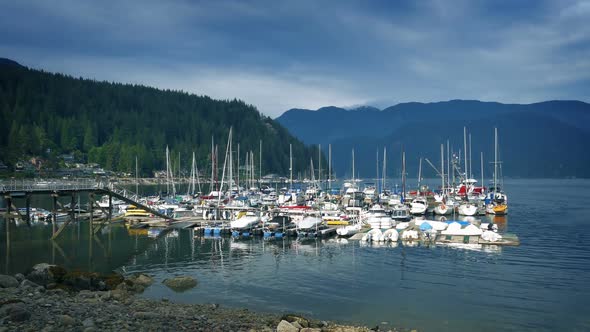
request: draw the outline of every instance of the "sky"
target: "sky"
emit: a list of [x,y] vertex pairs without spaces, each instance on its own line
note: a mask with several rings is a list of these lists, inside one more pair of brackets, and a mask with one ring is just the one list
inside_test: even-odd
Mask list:
[[315,109],[330,105],[345,107],[368,105],[383,108],[401,102],[429,102],[456,99],[474,99],[512,103],[527,103],[557,99],[590,101],[590,1],[499,0],[339,1],[263,1],[113,0],[91,1],[70,0],[38,1],[25,0],[13,1],[0,0],[0,56],[12,59],[28,67],[69,74],[76,77],[139,84],[186,91],[219,99],[241,99],[274,118],[291,108]]

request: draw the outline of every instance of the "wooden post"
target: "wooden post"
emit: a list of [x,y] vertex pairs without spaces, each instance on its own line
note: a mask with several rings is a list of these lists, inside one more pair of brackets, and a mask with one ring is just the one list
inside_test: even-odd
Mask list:
[[27,194],[25,198],[26,210],[26,220],[29,227],[30,225],[31,218],[30,209],[30,194]]
[[89,223],[89,241],[92,241],[93,235],[93,211],[94,199],[94,195],[95,194],[91,193],[89,195],[89,208],[90,212]]
[[52,210],[52,234],[53,236],[56,232],[56,223],[57,205],[57,201],[58,195],[59,194],[55,193],[53,194],[52,195],[52,203],[53,201]]
[[108,196],[109,200],[108,213],[108,222],[110,223],[112,219],[112,195],[109,194]]
[[6,208],[6,216],[5,218],[7,222],[10,218],[10,216],[12,204],[11,196],[9,195],[7,195],[3,198],[5,198]]
[[75,199],[75,194],[73,193],[71,194],[70,209],[70,219],[72,219],[72,221],[75,217],[75,204],[76,206]]

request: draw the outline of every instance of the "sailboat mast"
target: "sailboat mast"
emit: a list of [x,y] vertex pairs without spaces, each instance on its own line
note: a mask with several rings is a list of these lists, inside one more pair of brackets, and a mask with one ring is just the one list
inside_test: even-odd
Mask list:
[[383,158],[383,162],[382,179],[382,192],[385,188],[386,182],[386,163],[387,159],[386,154],[386,147],[384,147]]
[[494,161],[494,192],[497,192],[497,186],[498,162],[498,140],[497,127],[495,127],[495,136],[494,140],[495,144]]
[[465,176],[465,185],[467,185],[466,178],[467,180],[468,174],[468,170],[467,151],[467,130],[465,126],[464,128],[464,152]]
[[167,189],[166,191],[167,195],[169,194],[170,190],[169,185],[170,187],[169,178],[169,150],[167,145],[166,147],[166,183]]
[[321,188],[321,144],[318,144],[318,183],[320,190]]
[[352,150],[352,179],[354,185],[355,175],[355,164],[354,147]]
[[260,140],[259,143],[259,184],[262,180],[262,140]]
[[472,159],[473,155],[471,153],[471,133],[469,133],[469,177],[470,179],[473,178],[473,168]]
[[236,185],[238,190],[238,194],[239,194],[240,188],[239,184],[240,174],[240,145],[238,142],[237,149],[237,180]]
[[210,187],[209,191],[212,192],[214,189],[214,180],[215,160],[215,153],[214,142],[214,138],[212,135],[211,148],[211,172],[210,183]]
[[441,158],[441,174],[442,186],[441,188],[443,193],[444,193],[445,183],[445,175],[444,171],[445,167],[444,156],[444,144],[441,144],[440,146]]
[[418,181],[418,191],[420,191],[421,180],[422,164],[422,158],[419,159],[419,164]]
[[406,179],[405,175],[406,171],[405,166],[406,168],[405,161],[405,151],[402,151],[402,199],[405,200]]
[[450,174],[452,170],[451,171],[450,164],[450,149],[449,140],[447,140],[447,186],[451,185],[450,184]]
[[331,144],[329,144],[328,159],[328,186],[331,191],[332,186],[331,182],[332,164],[332,157]]
[[[376,182],[375,180],[376,185],[376,189],[379,189],[379,150],[377,147],[376,154]],[[379,190],[376,191],[379,192]]]
[[138,197],[136,198],[139,199],[139,195],[138,186],[139,185],[138,178],[138,158],[136,154],[135,162],[136,170],[135,169],[136,177],[136,189],[135,193]]
[[481,186],[483,189],[484,185],[484,169],[483,164],[484,166],[483,159],[483,152],[480,152],[481,159],[480,157],[481,163]]

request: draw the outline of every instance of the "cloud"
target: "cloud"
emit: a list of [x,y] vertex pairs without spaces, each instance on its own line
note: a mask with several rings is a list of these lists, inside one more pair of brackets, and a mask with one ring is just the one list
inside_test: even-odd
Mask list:
[[0,16],[0,29],[5,37],[0,42],[0,53],[30,66],[98,79],[137,83],[182,90],[224,99],[240,98],[273,117],[292,107],[315,108],[327,105],[342,106],[364,104],[380,106],[407,101],[434,101],[460,98],[490,100],[505,102],[532,102],[551,99],[588,99],[586,91],[590,90],[590,1],[431,1],[368,2],[362,1],[339,2],[306,0],[287,2],[265,1],[122,1],[85,2],[65,0],[53,2],[25,1],[4,4]]

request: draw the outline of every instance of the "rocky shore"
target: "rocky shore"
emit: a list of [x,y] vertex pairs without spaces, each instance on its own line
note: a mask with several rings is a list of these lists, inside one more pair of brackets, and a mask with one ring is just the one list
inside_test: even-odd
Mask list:
[[[153,283],[153,279],[146,275],[135,275],[124,278],[119,275],[105,275],[76,271],[68,271],[58,266],[43,264],[38,264],[25,274],[18,274],[14,276],[0,275],[0,332],[11,331],[219,331],[335,332],[364,332],[373,331],[366,327],[346,326],[324,321],[309,319],[296,315],[282,315],[253,312],[246,309],[225,308],[217,304],[186,304],[172,303],[165,299],[158,301],[141,298],[137,295]],[[176,291],[182,291],[197,285],[197,281],[189,277],[178,277],[165,280],[164,284]]]

